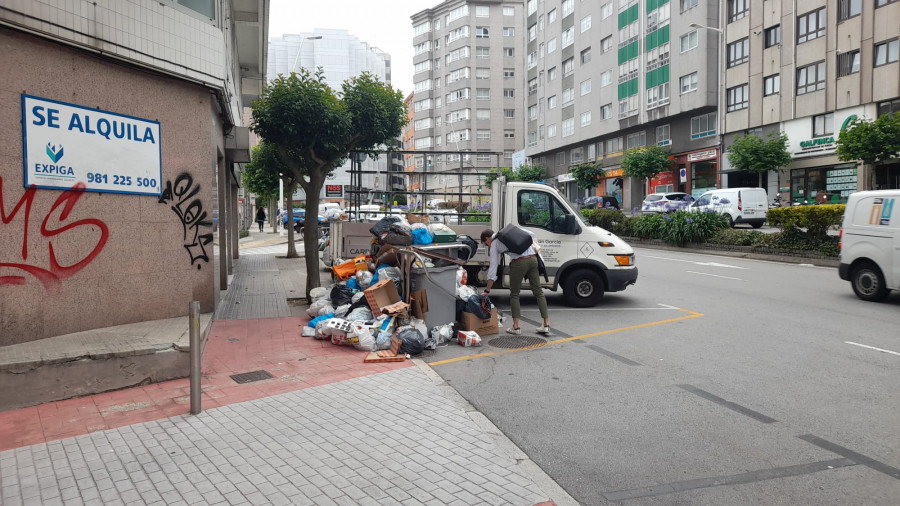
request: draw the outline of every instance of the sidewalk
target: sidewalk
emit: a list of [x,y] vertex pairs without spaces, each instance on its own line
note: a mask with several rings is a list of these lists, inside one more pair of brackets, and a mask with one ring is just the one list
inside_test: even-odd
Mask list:
[[[267,230],[240,240],[241,258],[235,261],[234,276],[216,311],[203,361],[202,414],[189,416],[189,380],[174,380],[0,413],[0,504],[492,504],[576,503],[488,420],[463,399],[421,360],[364,365],[361,351],[299,336],[307,316],[287,299],[302,298],[305,290],[305,259],[285,259],[286,238]],[[240,385],[230,376],[261,370],[273,377]]]

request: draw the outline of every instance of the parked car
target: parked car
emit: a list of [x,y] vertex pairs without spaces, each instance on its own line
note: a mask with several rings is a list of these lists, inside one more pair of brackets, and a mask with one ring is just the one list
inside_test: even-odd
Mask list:
[[885,300],[891,290],[900,290],[900,204],[900,190],[880,190],[876,191],[859,191],[849,195],[842,221],[840,251],[839,276],[842,280],[849,281],[855,294],[862,300],[877,302]]
[[590,196],[585,199],[582,205],[582,209],[610,208],[620,210],[620,204],[616,197],[609,195],[604,195],[602,196]]
[[664,193],[652,193],[647,195],[642,203],[641,212],[646,214],[663,213],[671,212],[686,208],[693,202],[693,198],[689,194],[681,192],[666,192]]
[[729,225],[733,227],[737,223],[749,223],[755,228],[760,228],[765,222],[768,207],[766,190],[762,188],[743,187],[739,188],[716,189],[705,192],[692,203],[689,209],[696,212],[715,212],[725,215],[728,219]]

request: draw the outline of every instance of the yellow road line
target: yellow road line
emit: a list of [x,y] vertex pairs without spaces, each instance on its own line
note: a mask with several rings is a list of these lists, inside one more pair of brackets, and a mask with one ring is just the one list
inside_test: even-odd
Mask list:
[[704,316],[703,314],[696,312],[679,308],[678,311],[690,314],[685,316],[625,327],[565,338],[559,339],[525,347],[510,350],[472,355],[428,363],[429,366],[442,365],[472,359],[499,355],[529,350],[540,348],[549,345],[615,333],[625,331],[632,330],[681,321]]

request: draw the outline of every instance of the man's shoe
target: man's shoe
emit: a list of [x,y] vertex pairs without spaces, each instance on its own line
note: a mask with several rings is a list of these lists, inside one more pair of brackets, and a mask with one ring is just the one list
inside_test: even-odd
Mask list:
[[536,329],[536,333],[548,335],[550,334],[550,327],[548,326],[541,326]]
[[506,327],[506,333],[514,335],[520,335],[521,333],[521,329],[519,328],[508,327],[507,329]]

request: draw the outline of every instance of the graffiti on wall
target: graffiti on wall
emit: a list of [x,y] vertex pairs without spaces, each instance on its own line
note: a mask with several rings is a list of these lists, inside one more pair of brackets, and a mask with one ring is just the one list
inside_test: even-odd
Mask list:
[[[194,198],[200,191],[200,185],[194,184],[192,176],[186,173],[182,173],[173,181],[167,181],[158,202],[163,204],[172,203],[171,208],[178,216],[183,226],[183,243],[185,248],[189,253],[192,265],[199,260],[209,263],[209,257],[205,247],[213,241],[213,233],[200,234],[201,227],[212,227],[213,223],[206,220],[207,214],[203,207],[202,201],[198,198]],[[201,269],[201,264],[197,264],[197,269]]]
[[[95,260],[103,249],[109,237],[108,226],[102,221],[93,217],[65,223],[79,200],[84,194],[85,184],[77,183],[68,190],[62,192],[44,216],[40,228],[40,236],[47,239],[48,257],[48,265],[38,265],[35,261],[35,255],[30,256],[33,260],[29,263],[29,223],[37,189],[34,185],[29,186],[9,213],[3,199],[3,180],[0,176],[0,218],[2,225],[0,236],[5,242],[15,237],[17,232],[12,222],[20,212],[23,225],[21,235],[21,261],[14,259],[8,262],[0,257],[0,285],[25,285],[29,279],[20,273],[31,275],[48,290],[57,288],[61,281],[73,276]],[[79,260],[72,264],[64,266],[59,263],[57,256],[58,251],[54,247],[54,238],[70,231],[73,236],[86,235],[90,237],[96,235],[94,227],[100,230],[100,234],[94,247]],[[21,271],[17,274],[4,274],[8,271]]]

